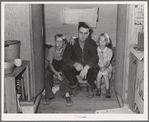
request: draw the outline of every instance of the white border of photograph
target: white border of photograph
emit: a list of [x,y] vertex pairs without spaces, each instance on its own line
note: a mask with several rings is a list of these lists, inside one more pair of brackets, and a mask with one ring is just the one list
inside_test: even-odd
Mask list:
[[145,46],[144,57],[145,62],[144,67],[145,72],[144,74],[145,86],[148,86],[148,52],[147,54],[148,46],[148,27],[147,25],[148,21],[147,17],[148,13],[146,13],[148,8],[147,3],[148,2],[138,2],[131,1],[127,1],[123,2],[1,2],[1,19],[2,17],[1,26],[1,44],[2,42],[1,49],[1,62],[2,60],[1,67],[2,67],[1,70],[2,75],[1,84],[1,101],[2,105],[1,109],[2,121],[20,121],[18,120],[25,121],[35,121],[33,120],[42,121],[46,121],[44,120],[50,121],[54,120],[61,121],[67,121],[71,120],[75,121],[77,120],[90,121],[105,120],[109,121],[120,120],[127,120],[125,121],[134,120],[147,120],[148,118],[148,91],[147,87],[144,87],[144,95],[145,99],[144,106],[144,114],[102,114],[78,114],[80,113],[72,114],[50,114],[41,113],[43,114],[38,113],[32,114],[11,114],[3,113],[4,95],[4,67],[3,69],[4,63],[4,25],[5,7],[4,9],[5,4],[141,4],[139,3],[144,4],[144,13],[145,11],[144,18],[144,35],[145,33],[144,38],[146,40],[144,43]]

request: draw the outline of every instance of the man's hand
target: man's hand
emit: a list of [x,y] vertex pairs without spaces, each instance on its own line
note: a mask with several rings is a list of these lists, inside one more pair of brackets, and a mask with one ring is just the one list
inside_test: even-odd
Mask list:
[[76,42],[75,41],[74,39],[77,37],[71,37],[68,42],[69,44],[73,46]]
[[80,77],[83,79],[86,79],[87,74],[90,67],[91,66],[86,65],[82,70],[80,73]]
[[61,77],[62,73],[61,72],[57,72],[57,76],[60,81],[64,80],[63,79],[62,75]]
[[77,71],[81,71],[83,69],[83,65],[81,64],[76,62],[74,65],[74,66]]

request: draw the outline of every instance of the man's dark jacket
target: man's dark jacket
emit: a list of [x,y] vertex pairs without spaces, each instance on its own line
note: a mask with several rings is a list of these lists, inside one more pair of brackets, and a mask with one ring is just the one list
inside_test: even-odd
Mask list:
[[90,68],[97,64],[98,62],[97,47],[97,46],[94,40],[90,38],[88,38],[85,40],[85,44],[83,50],[82,49],[79,44],[78,38],[75,39],[75,44],[73,45],[67,44],[67,45],[64,52],[63,56],[63,60],[66,65],[70,67],[73,67],[74,63],[77,62],[82,64],[83,66],[88,65],[90,66]]

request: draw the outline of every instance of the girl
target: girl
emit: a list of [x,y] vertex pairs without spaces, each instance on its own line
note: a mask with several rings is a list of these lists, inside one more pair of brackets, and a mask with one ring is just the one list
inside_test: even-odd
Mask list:
[[105,97],[108,98],[112,97],[111,96],[109,86],[109,76],[110,76],[112,71],[112,67],[110,63],[113,53],[111,49],[106,46],[110,43],[109,37],[106,33],[102,33],[98,38],[98,41],[99,45],[97,49],[97,51],[99,58],[98,65],[100,69],[97,75],[96,84],[97,86],[96,95],[99,96],[101,95],[101,90],[100,86],[102,77],[106,80],[103,81],[105,81],[106,89]]

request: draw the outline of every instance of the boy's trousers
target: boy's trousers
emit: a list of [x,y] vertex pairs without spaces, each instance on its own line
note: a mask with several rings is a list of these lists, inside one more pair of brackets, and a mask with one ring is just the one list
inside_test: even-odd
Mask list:
[[[54,73],[52,72],[50,67],[48,66],[45,70],[45,97],[48,98],[54,98],[54,95],[52,91],[53,83],[53,75]],[[62,81],[58,81],[60,82],[60,86],[61,96],[64,97],[67,92],[70,92],[70,90],[69,86],[68,81],[63,73],[62,74],[63,79]],[[63,68],[63,61],[61,60],[62,61],[53,60],[53,63],[52,64],[56,71],[62,72],[61,71],[62,66]]]

